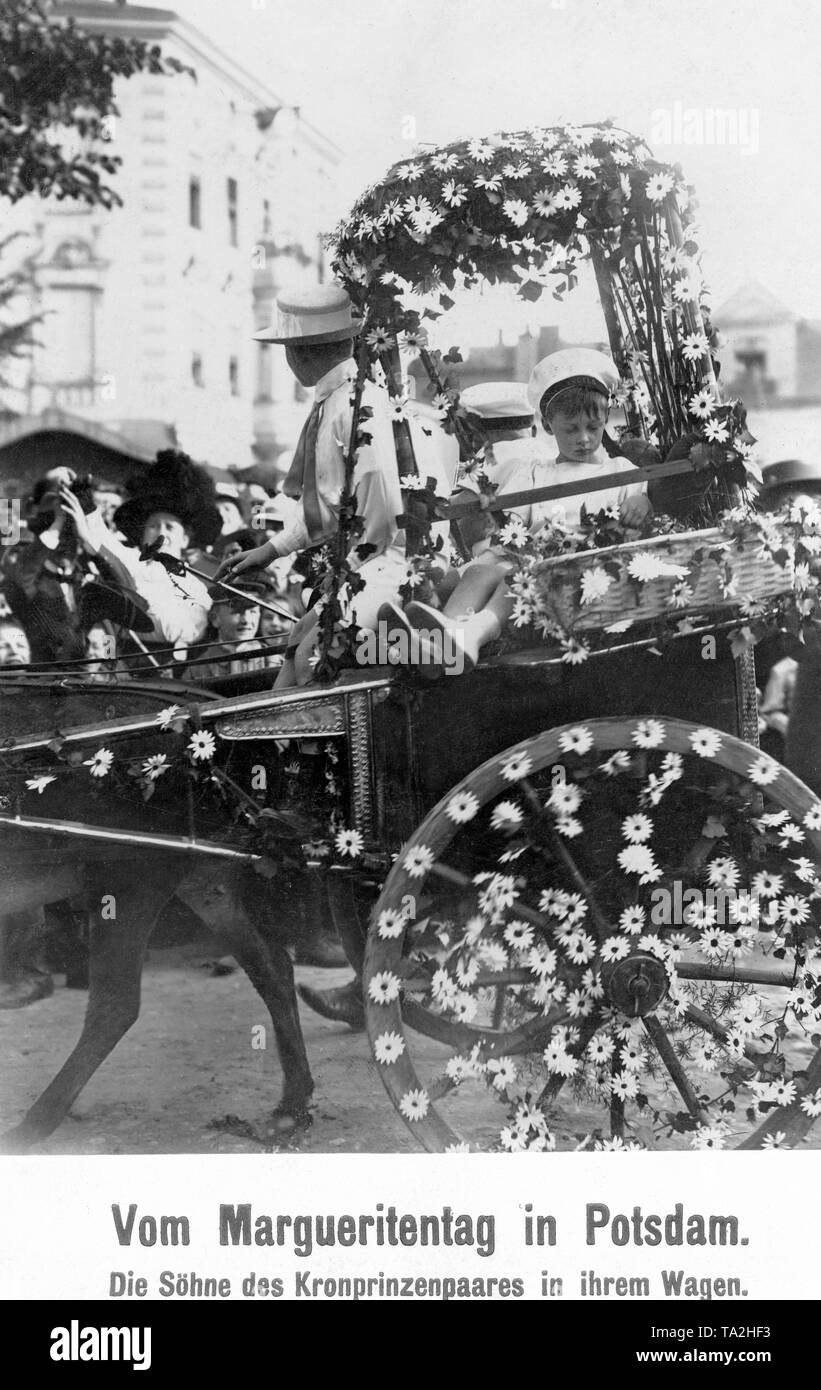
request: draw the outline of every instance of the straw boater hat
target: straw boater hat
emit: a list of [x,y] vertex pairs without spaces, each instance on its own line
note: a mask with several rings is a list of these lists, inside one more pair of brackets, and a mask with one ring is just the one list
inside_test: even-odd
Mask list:
[[484,382],[470,386],[461,392],[459,403],[471,414],[478,416],[486,427],[492,427],[512,429],[525,428],[532,424],[534,411],[528,400],[526,383],[517,382]]
[[335,282],[306,288],[283,291],[276,302],[276,323],[254,335],[255,340],[264,342],[297,345],[332,343],[352,338],[359,332],[360,325],[353,320],[350,298],[344,289]]
[[535,412],[542,411],[551,398],[567,387],[571,381],[578,381],[599,387],[607,396],[618,385],[619,376],[613,361],[605,354],[594,349],[580,348],[566,348],[549,355],[536,364],[531,374],[527,390],[528,398]]
[[145,523],[153,513],[164,512],[177,517],[190,534],[191,546],[199,548],[211,545],[221,533],[222,517],[216,505],[216,495],[213,481],[204,467],[196,464],[184,453],[172,449],[158,452],[155,463],[129,481],[130,498],[114,513],[114,524],[133,545],[141,545]]

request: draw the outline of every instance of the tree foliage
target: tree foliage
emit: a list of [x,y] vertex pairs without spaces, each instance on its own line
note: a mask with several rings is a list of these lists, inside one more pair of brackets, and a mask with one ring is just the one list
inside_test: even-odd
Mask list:
[[116,79],[144,72],[153,74],[194,73],[176,60],[164,57],[159,47],[135,39],[86,33],[69,17],[60,17],[46,0],[0,0],[0,194],[14,202],[30,194],[74,199],[109,208],[122,202],[109,180],[117,171],[122,160],[111,152],[109,118],[118,114],[114,93]]

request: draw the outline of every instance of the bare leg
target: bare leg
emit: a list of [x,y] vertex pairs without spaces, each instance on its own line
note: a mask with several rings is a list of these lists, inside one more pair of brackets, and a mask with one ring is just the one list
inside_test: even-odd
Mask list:
[[469,614],[479,612],[487,603],[498,587],[504,580],[505,568],[493,556],[491,560],[480,558],[473,561],[464,568],[458,583],[448,599],[443,611],[447,617],[459,619]]

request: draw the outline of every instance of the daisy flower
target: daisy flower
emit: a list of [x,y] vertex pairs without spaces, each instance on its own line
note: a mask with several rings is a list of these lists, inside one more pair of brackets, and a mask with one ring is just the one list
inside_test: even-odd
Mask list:
[[468,143],[467,152],[471,158],[481,163],[485,163],[493,157],[493,147],[486,141],[482,139],[473,139]]
[[511,832],[517,830],[522,823],[523,815],[521,808],[514,802],[506,800],[498,803],[491,814],[491,827],[495,830]]
[[812,831],[817,831],[821,830],[821,802],[816,802],[806,813],[803,819],[803,825],[808,829]]
[[784,1147],[786,1137],[786,1133],[782,1131],[772,1133],[768,1133],[762,1141],[762,1149],[772,1150]]
[[807,920],[810,914],[809,904],[805,898],[799,895],[787,895],[780,902],[780,914],[781,920],[790,925],[800,924]]
[[583,830],[582,824],[577,818],[569,816],[560,816],[556,822],[556,829],[558,833],[568,838],[574,838],[581,834]]
[[753,878],[751,886],[754,896],[768,898],[776,897],[781,891],[783,884],[783,877],[767,871],[762,871]]
[[715,923],[717,914],[714,906],[701,900],[689,903],[685,906],[682,915],[682,919],[685,925],[697,928],[710,927]]
[[381,351],[386,349],[394,345],[395,339],[386,327],[382,326],[376,326],[366,334],[366,339],[367,343],[376,350]]
[[500,1091],[506,1090],[515,1083],[517,1072],[516,1067],[511,1058],[502,1058],[489,1060],[487,1064],[487,1070],[493,1077],[492,1084],[494,1088]]
[[399,1108],[404,1117],[411,1122],[417,1122],[425,1117],[428,1113],[430,1102],[427,1092],[422,1089],[405,1092],[400,1101]]
[[612,1095],[621,1100],[632,1099],[637,1095],[639,1083],[638,1078],[634,1072],[626,1071],[612,1076],[610,1080],[610,1087]]
[[713,392],[709,389],[705,388],[689,399],[689,407],[690,413],[701,419],[706,419],[713,414],[716,404]]
[[600,953],[603,960],[608,961],[618,960],[629,954],[630,950],[630,943],[623,937],[612,936],[606,939],[602,944]]
[[577,158],[574,163],[574,173],[577,178],[586,180],[596,178],[595,172],[599,165],[600,161],[593,155],[587,154]]
[[558,151],[554,151],[542,161],[542,169],[550,176],[556,178],[563,177],[567,172],[568,165],[566,157]]
[[83,765],[88,766],[92,776],[98,778],[104,778],[108,773],[114,760],[114,754],[109,749],[101,748],[94,753],[91,758],[85,761]]
[[646,186],[646,194],[649,200],[654,203],[660,203],[672,191],[674,184],[674,178],[668,174],[655,174],[649,179]]
[[557,955],[553,950],[540,943],[530,949],[527,962],[528,967],[533,973],[542,978],[554,974],[557,966]]
[[397,1032],[387,1032],[378,1036],[374,1041],[373,1047],[377,1062],[386,1065],[394,1063],[405,1050],[405,1042]]
[[715,757],[721,746],[721,736],[712,728],[700,728],[689,734],[689,741],[694,753],[701,757],[708,758]]
[[503,206],[504,215],[516,226],[521,227],[527,222],[529,214],[529,210],[526,203],[520,199],[509,199],[504,201]]
[[166,755],[162,754],[150,755],[142,764],[141,770],[146,778],[150,781],[156,780],[167,771],[169,766]]
[[648,883],[657,880],[661,875],[661,871],[656,864],[652,852],[646,845],[629,845],[618,854],[618,862],[626,872],[640,875],[640,883]]
[[777,779],[780,769],[778,763],[766,755],[761,755],[749,768],[747,774],[748,778],[757,785],[769,785]]
[[441,967],[434,972],[431,983],[431,995],[439,1003],[447,1007],[453,1002],[458,993],[458,988],[456,983],[444,967]]
[[700,1125],[691,1138],[690,1145],[695,1150],[720,1150],[725,1147],[727,1140],[726,1132],[720,1126]]
[[400,979],[391,972],[385,971],[377,973],[370,978],[368,985],[368,995],[375,1004],[385,1005],[397,999],[400,991]]
[[587,726],[576,726],[559,734],[558,743],[563,752],[584,755],[593,745],[594,740],[592,731]]
[[214,755],[216,747],[214,736],[208,731],[201,730],[194,733],[188,741],[187,750],[194,762],[210,760]]
[[174,704],[160,710],[156,716],[154,722],[164,730],[168,730],[174,720],[183,715],[183,709],[179,706]]
[[732,944],[732,938],[730,934],[717,928],[711,928],[701,934],[698,943],[699,950],[709,959],[713,960],[725,956],[730,952]]
[[618,750],[604,763],[599,765],[601,770],[608,776],[613,776],[626,769],[630,766],[630,754],[625,750]]
[[574,964],[583,965],[593,959],[596,953],[596,942],[585,932],[577,930],[573,932],[568,936],[563,944],[563,948],[569,960]]
[[573,783],[562,783],[552,788],[548,800],[550,807],[557,813],[561,815],[570,815],[578,809],[582,798],[581,790]]
[[364,841],[362,835],[354,829],[343,829],[338,830],[335,839],[335,844],[338,852],[344,856],[355,858],[361,854],[364,847]]
[[458,1023],[471,1023],[478,1011],[478,1001],[469,993],[459,991],[450,1005],[451,1012]]
[[450,207],[458,208],[466,201],[467,195],[467,188],[465,184],[458,183],[453,179],[449,179],[442,187],[441,193],[443,201]]
[[713,420],[708,420],[704,427],[704,434],[708,441],[718,443],[726,443],[729,438],[729,433],[727,427],[719,421]]
[[521,920],[516,920],[509,923],[504,931],[504,938],[512,949],[521,950],[530,946],[533,940],[534,932],[532,927],[527,923]]
[[517,781],[527,777],[532,770],[533,765],[531,757],[523,752],[518,752],[507,758],[502,764],[500,770],[502,777],[509,782]]
[[613,581],[611,576],[599,565],[583,572],[581,579],[581,604],[588,604],[603,596],[607,592]]
[[26,780],[25,784],[27,789],[31,791],[35,791],[41,794],[48,785],[56,780],[55,775],[41,775],[41,776]]
[[433,864],[434,860],[433,852],[427,847],[423,845],[418,845],[408,850],[402,865],[411,878],[421,878],[429,871]]
[[704,334],[694,333],[683,338],[681,344],[681,353],[685,360],[691,363],[697,362],[709,352],[709,342]]
[[380,915],[377,922],[377,929],[379,937],[383,939],[395,939],[401,936],[408,918],[402,913],[395,909],[385,909]]
[[471,792],[463,791],[453,796],[446,806],[446,815],[457,824],[463,824],[474,818],[479,809],[479,801]]
[[821,1116],[821,1088],[817,1088],[814,1092],[806,1094],[801,1100],[800,1107],[809,1117],[816,1118]]
[[433,168],[440,172],[448,172],[458,166],[458,159],[456,155],[451,152],[449,153],[441,153],[433,157],[431,162]]
[[642,813],[637,813],[626,818],[622,825],[622,835],[632,843],[641,843],[649,838],[653,830],[653,822],[648,816]]
[[403,181],[409,182],[418,178],[423,171],[423,167],[420,163],[414,162],[410,162],[403,165],[396,171],[397,177]]
[[559,205],[555,195],[550,189],[543,189],[536,194],[532,205],[532,210],[538,215],[544,217],[549,217],[558,210]]
[[639,721],[632,735],[634,743],[641,748],[657,748],[664,742],[666,732],[664,724],[654,719]]
[[711,885],[718,888],[735,888],[739,881],[740,871],[732,858],[724,856],[712,860],[707,867],[708,880]]
[[615,1046],[614,1040],[605,1034],[597,1034],[588,1044],[586,1049],[588,1057],[597,1065],[604,1065],[608,1063],[613,1053]]
[[645,924],[645,909],[637,904],[623,910],[619,919],[619,928],[632,936],[643,931]]

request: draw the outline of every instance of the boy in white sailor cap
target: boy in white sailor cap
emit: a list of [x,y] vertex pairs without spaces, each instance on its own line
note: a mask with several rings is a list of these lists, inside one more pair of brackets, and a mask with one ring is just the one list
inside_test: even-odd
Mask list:
[[[340,285],[333,283],[281,294],[277,301],[277,323],[254,336],[260,341],[283,344],[289,367],[302,386],[314,388],[314,403],[296,447],[282,491],[299,504],[276,536],[250,552],[223,562],[217,577],[259,566],[331,539],[337,532],[340,499],[352,424],[351,393],[356,372],[351,355],[358,325],[353,321],[349,296]],[[387,392],[367,382],[362,401],[373,412],[366,422],[371,441],[359,447],[354,481],[358,514],[365,526],[347,560],[365,581],[365,587],[352,599],[350,617],[361,628],[376,628],[378,610],[386,600],[395,599],[406,576],[405,539],[396,519],[404,511]],[[309,614],[294,634],[295,651],[290,652],[275,683],[281,687],[309,678],[315,622]],[[410,423],[420,476],[435,476],[439,495],[447,495],[448,490],[437,456],[414,421]],[[356,548],[370,545],[370,557],[363,562]]]
[[[531,533],[536,535],[547,522],[571,528],[579,524],[582,506],[593,512],[616,506],[626,527],[639,527],[650,510],[644,484],[628,481],[634,466],[627,458],[608,456],[602,443],[608,415],[609,397],[619,378],[613,362],[604,354],[591,349],[569,348],[549,355],[534,366],[526,392],[532,412],[539,414],[545,432],[555,438],[559,452],[553,463],[536,455],[517,460],[514,453],[504,466],[493,469],[492,478],[501,492],[514,492],[579,480],[579,492],[555,502],[538,503],[516,510]],[[441,612],[421,603],[409,603],[405,615],[418,630],[451,629],[451,639],[463,648],[465,669],[473,669],[482,645],[500,635],[512,608],[505,581],[510,565],[487,544],[463,570],[462,577]],[[625,483],[590,493],[585,485],[609,473],[625,473]]]

